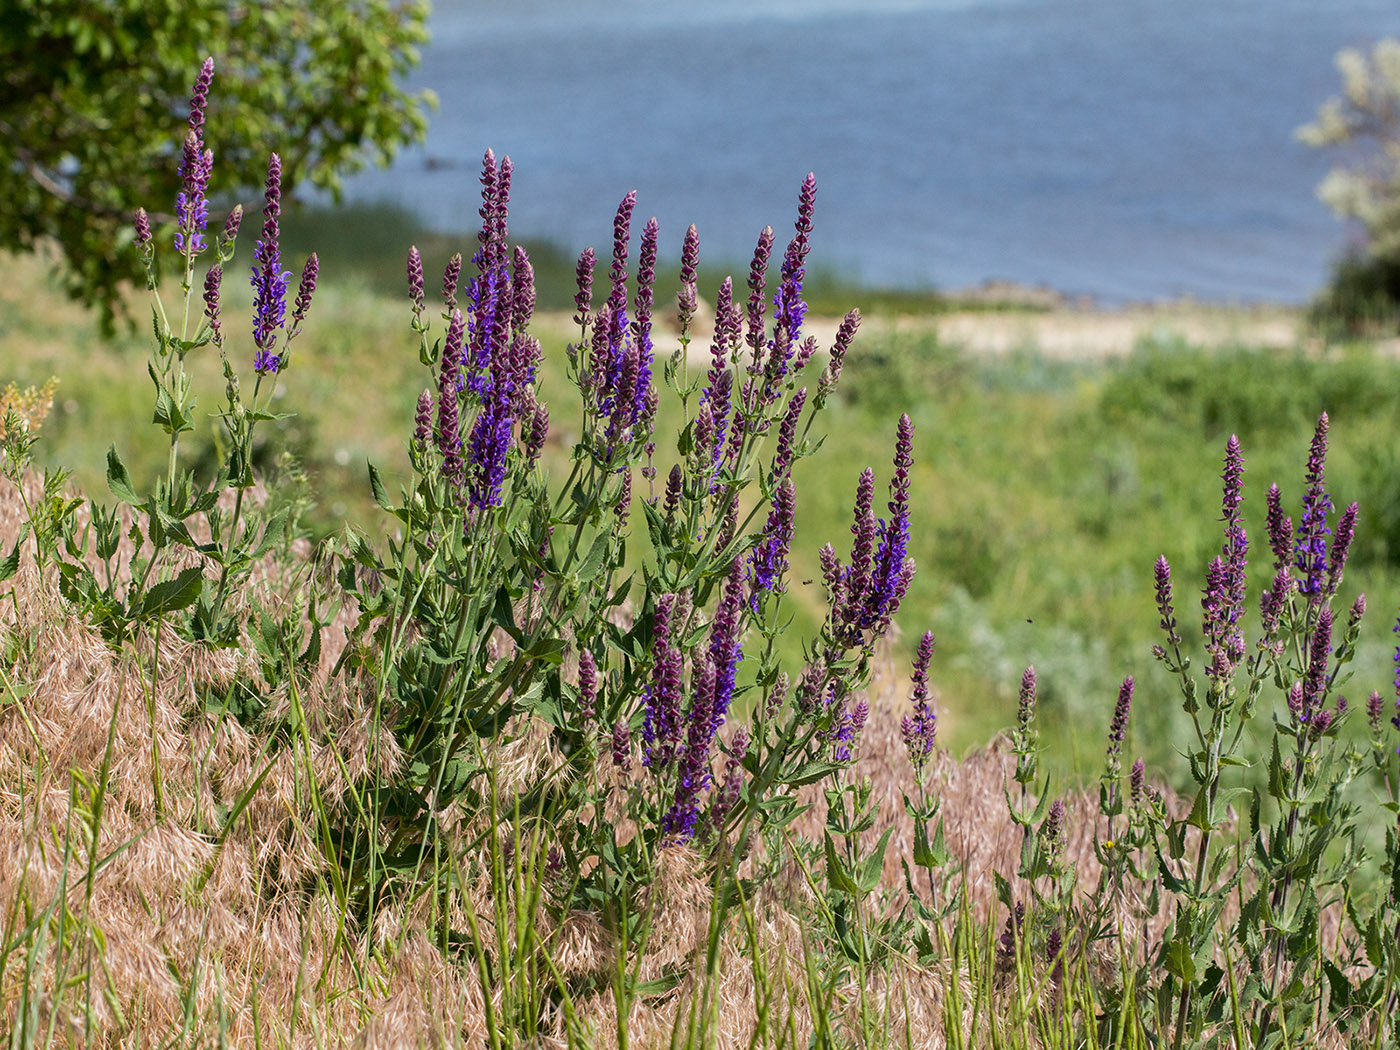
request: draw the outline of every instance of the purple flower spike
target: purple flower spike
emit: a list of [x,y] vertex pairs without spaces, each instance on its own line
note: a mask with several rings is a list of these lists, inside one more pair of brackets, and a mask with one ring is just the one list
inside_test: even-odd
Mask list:
[[651,385],[653,353],[651,322],[657,254],[658,222],[653,216],[645,225],[640,243],[635,307],[635,318],[632,324],[632,331],[637,343],[638,361],[638,372],[632,396],[634,420],[644,416],[647,392]]
[[542,403],[537,403],[531,421],[525,448],[526,460],[532,465],[537,462],[548,435],[549,418],[547,407]]
[[681,259],[680,286],[677,294],[678,316],[682,330],[687,330],[694,316],[697,306],[698,229],[694,223],[688,227],[684,240]]
[[197,135],[201,134],[205,121],[205,110],[214,72],[214,63],[212,57],[206,57],[193,87],[190,103],[189,130]]
[[1366,597],[1364,593],[1358,593],[1349,611],[1348,618],[1348,626],[1349,630],[1353,630],[1357,628],[1365,614],[1367,606]]
[[862,627],[876,627],[878,633],[897,609],[907,588],[908,548],[910,536],[909,495],[913,424],[906,413],[901,416],[898,426],[894,460],[895,471],[890,484],[891,497],[887,505],[891,519],[879,523],[879,547],[876,553],[869,597]]
[[263,234],[255,248],[251,282],[254,289],[254,309],[253,340],[258,352],[255,361],[255,370],[259,375],[282,370],[282,356],[273,352],[277,330],[283,326],[286,306],[287,281],[291,273],[281,269],[279,230],[281,184],[281,158],[275,153],[270,156],[265,189]]
[[763,593],[782,593],[785,589],[783,577],[788,567],[787,556],[793,536],[795,509],[795,486],[789,477],[783,481],[774,496],[761,541],[750,557],[748,576],[750,584],[750,606],[757,611]]
[[442,291],[446,312],[450,315],[457,307],[457,293],[463,261],[461,253],[454,253],[447,265],[444,272]]
[[416,246],[411,246],[409,250],[406,264],[409,295],[413,305],[413,310],[416,318],[425,311],[425,282],[422,262],[420,254]]
[[315,291],[319,270],[319,260],[316,253],[311,253],[304,266],[293,311],[291,333],[296,334],[305,318]]
[[739,633],[739,616],[744,586],[743,562],[737,558],[733,565],[711,627],[709,658],[715,670],[713,709],[710,715],[711,737],[724,721],[735,687],[738,663],[742,660]]
[[612,732],[611,753],[614,767],[625,773],[630,770],[630,733],[626,722],[620,719],[615,724]]
[[208,220],[208,204],[205,196],[212,173],[213,153],[205,148],[196,132],[190,131],[187,137],[179,171],[182,181],[182,188],[175,198],[176,231],[174,235],[174,243],[176,250],[192,258],[206,248],[204,234]]
[[1176,645],[1182,640],[1176,629],[1177,625],[1172,604],[1172,586],[1170,565],[1164,555],[1159,557],[1154,566],[1154,575],[1157,606],[1161,617],[1160,625],[1167,635],[1170,644]]
[[849,596],[856,600],[862,599],[867,591],[873,565],[873,553],[876,533],[878,526],[872,509],[874,482],[874,470],[867,467],[860,476],[858,483],[851,529],[853,540],[849,568],[845,575]]
[[[494,150],[488,147],[483,156],[482,169],[479,181],[482,187],[482,203],[478,212],[482,222],[478,235],[478,241],[483,252],[492,239],[494,227],[498,189],[498,172]],[[478,252],[478,261],[483,269],[489,268],[491,260]]]
[[1127,729],[1135,683],[1133,676],[1128,676],[1124,680],[1120,688],[1110,727],[1107,754],[1111,763],[1116,769],[1117,757],[1120,753]]
[[643,749],[643,765],[659,773],[669,765],[679,741],[681,725],[682,655],[672,644],[671,637],[675,595],[663,594],[657,600],[652,622],[652,665],[651,680],[645,691],[645,717],[642,729]]
[[508,453],[512,443],[514,421],[510,412],[509,393],[504,384],[498,384],[487,397],[484,405],[474,421],[468,440],[468,499],[473,508],[482,509],[500,506],[502,501],[502,488],[506,473]]
[[458,404],[458,393],[461,383],[462,349],[465,332],[465,320],[460,310],[454,310],[444,342],[439,374],[437,443],[444,462],[444,475],[452,486],[459,486],[464,482],[465,471],[459,425]]
[[805,276],[805,259],[808,253],[816,191],[816,182],[814,174],[809,173],[802,185],[799,197],[798,217],[795,226],[795,235],[789,245],[780,272],[780,285],[774,301],[775,324],[784,331],[792,345],[797,342],[807,307],[801,296],[803,280]]
[[425,389],[419,394],[415,419],[414,442],[421,449],[426,449],[432,437],[432,395],[430,391]]
[[663,504],[663,511],[668,521],[673,521],[678,511],[682,492],[683,476],[682,469],[678,463],[670,468],[667,479]]
[[579,654],[579,680],[578,695],[580,718],[585,725],[593,721],[596,713],[595,705],[597,688],[597,672],[596,665],[592,652],[584,647]]
[[748,282],[750,293],[748,301],[746,342],[752,348],[754,355],[753,367],[757,370],[760,366],[759,356],[764,343],[763,331],[766,302],[764,293],[767,269],[774,239],[774,232],[771,226],[766,226],[760,235],[752,258]]
[[512,282],[513,294],[511,317],[511,327],[513,332],[522,333],[528,325],[536,305],[537,297],[533,267],[524,248],[517,245],[514,251]]
[[1024,672],[1020,687],[1018,700],[1017,719],[1018,728],[1023,734],[1029,730],[1034,718],[1037,694],[1037,675],[1033,665],[1027,667]]
[[139,247],[144,248],[150,244],[153,238],[148,215],[144,208],[137,208],[134,217],[134,227],[136,235],[136,242]]
[[[1398,645],[1393,656],[1394,672],[1393,681],[1396,697],[1397,708],[1400,708],[1400,645]],[[1396,625],[1392,629],[1392,633],[1400,634],[1400,618],[1397,619]],[[1397,722],[1397,728],[1400,728],[1400,722]]]
[[1332,651],[1333,614],[1329,606],[1324,605],[1319,611],[1316,625],[1309,650],[1309,658],[1302,682],[1299,722],[1309,723],[1320,705],[1327,682],[1328,659]]
[[1378,735],[1380,731],[1381,719],[1383,708],[1383,701],[1381,695],[1378,691],[1373,691],[1367,699],[1367,721],[1372,733]]
[[184,144],[179,172],[182,187],[175,200],[176,230],[174,241],[176,249],[191,259],[205,249],[204,232],[208,222],[207,187],[212,174],[213,154],[204,147],[202,137],[208,94],[214,71],[213,58],[206,58],[196,79],[190,101],[189,127]]
[[1227,442],[1225,463],[1223,473],[1222,520],[1229,524],[1237,523],[1239,519],[1239,509],[1242,501],[1243,459],[1238,437],[1232,434]]
[[1054,858],[1063,852],[1065,841],[1065,823],[1066,807],[1063,799],[1056,799],[1051,805],[1045,822],[1042,828],[1043,839],[1046,851]]
[[715,795],[708,815],[710,835],[722,836],[727,818],[740,796],[742,788],[742,761],[747,751],[749,740],[747,731],[741,726],[736,731],[729,748],[730,753],[725,763],[725,778]]
[[934,648],[934,635],[932,631],[926,631],[922,638],[915,657],[912,676],[913,688],[910,699],[913,707],[913,715],[902,718],[901,733],[912,764],[917,772],[921,772],[935,746],[936,714],[930,706],[927,676]]
[[625,469],[622,473],[622,483],[619,496],[613,508],[613,512],[615,516],[616,526],[619,530],[625,527],[630,518],[632,498],[632,477],[630,469]]
[[1289,566],[1285,563],[1279,570],[1269,590],[1265,591],[1261,598],[1261,626],[1265,637],[1271,639],[1277,635],[1284,606],[1293,587]]
[[1130,777],[1130,802],[1135,806],[1139,805],[1142,799],[1145,777],[1145,764],[1143,759],[1138,757],[1131,768]]
[[576,309],[573,321],[582,327],[588,325],[592,301],[592,289],[595,264],[595,255],[593,247],[589,247],[580,255],[576,267],[576,285],[577,289],[574,300]]
[[1325,411],[1319,418],[1310,449],[1306,475],[1307,490],[1304,498],[1303,513],[1296,535],[1294,563],[1299,572],[1299,591],[1315,598],[1324,592],[1327,573],[1327,538],[1330,534],[1328,515],[1333,508],[1330,498],[1325,491],[1325,466],[1329,420]]
[[226,245],[231,245],[237,236],[243,215],[243,208],[242,204],[236,204],[230,211],[226,218],[221,237],[222,242]]
[[790,472],[794,456],[794,446],[796,439],[796,430],[806,400],[807,388],[799,388],[792,396],[779,430],[778,442],[773,461],[774,478],[784,478]]
[[205,314],[209,321],[212,337],[216,345],[222,345],[220,292],[222,273],[221,266],[216,264],[209,269],[205,277],[203,296]]
[[1281,496],[1277,484],[1272,484],[1266,497],[1266,524],[1271,550],[1275,558],[1275,570],[1293,561],[1293,524],[1291,519],[1283,514]]
[[620,203],[614,219],[614,232],[613,263],[610,271],[611,291],[607,301],[615,316],[620,314],[625,308],[627,300],[626,290],[628,247],[630,239],[630,223],[637,197],[636,190],[628,191]]
[[816,404],[819,408],[823,405],[838,382],[842,371],[844,360],[858,328],[861,318],[858,310],[853,309],[846,316],[841,323],[830,354],[830,359],[819,380]]
[[1331,549],[1328,567],[1326,591],[1329,595],[1335,594],[1340,583],[1350,547],[1354,537],[1355,526],[1359,508],[1357,503],[1353,502],[1346,508],[1338,522]]

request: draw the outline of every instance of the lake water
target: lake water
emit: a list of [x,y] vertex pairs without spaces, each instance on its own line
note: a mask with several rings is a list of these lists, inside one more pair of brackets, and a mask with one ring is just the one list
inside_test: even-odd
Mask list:
[[1303,300],[1316,290],[1350,234],[1314,197],[1332,158],[1298,144],[1293,133],[1340,84],[1331,60],[1337,49],[1400,33],[1400,4],[1393,0],[709,0],[681,4],[655,0],[439,0],[431,21],[433,40],[410,84],[433,89],[442,100],[424,147],[405,152],[391,170],[358,175],[347,187],[351,199],[401,201],[444,229],[474,228],[479,158],[487,145],[515,161],[511,228],[516,235],[551,238],[574,250],[609,244],[612,214],[625,191],[637,189],[639,219],[655,214],[661,222],[663,259],[675,260],[686,224],[699,223],[703,258],[743,261],[765,222],[787,241],[801,177],[815,170],[819,186],[812,264],[885,285],[957,287],[999,277],[1114,301],[1191,295],[1212,300]]

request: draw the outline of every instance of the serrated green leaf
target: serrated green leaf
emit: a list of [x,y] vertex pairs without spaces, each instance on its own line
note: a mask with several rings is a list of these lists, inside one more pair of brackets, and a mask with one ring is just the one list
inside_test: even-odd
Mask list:
[[1194,980],[1197,972],[1197,967],[1188,943],[1182,938],[1176,938],[1166,949],[1165,964],[1168,972],[1184,983],[1188,983]]
[[179,573],[175,579],[154,585],[146,593],[141,604],[141,619],[148,619],[185,608],[197,600],[204,583],[202,568],[197,566],[188,568]]
[[25,522],[20,536],[8,555],[0,561],[0,583],[9,580],[17,573],[20,559],[20,545],[24,537],[24,530],[28,528]]
[[581,586],[586,586],[596,577],[604,562],[610,545],[610,533],[605,530],[598,533],[578,570],[578,579]]
[[109,448],[107,454],[107,481],[109,489],[120,502],[139,507],[143,501],[137,496],[132,485],[129,473],[120,458],[113,443]]

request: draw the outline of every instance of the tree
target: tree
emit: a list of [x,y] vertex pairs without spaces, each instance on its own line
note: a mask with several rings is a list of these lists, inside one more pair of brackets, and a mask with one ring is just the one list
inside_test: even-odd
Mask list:
[[1318,196],[1340,216],[1358,220],[1368,232],[1368,253],[1375,257],[1400,260],[1400,40],[1384,39],[1375,44],[1369,56],[1355,49],[1342,49],[1334,59],[1343,82],[1343,96],[1331,98],[1320,107],[1315,121],[1297,130],[1299,139],[1310,146],[1348,149],[1348,161],[1332,170],[1318,187]]
[[130,248],[134,207],[169,201],[151,212],[157,224],[172,225],[182,139],[177,124],[188,111],[192,80],[206,56],[213,56],[218,70],[204,140],[216,157],[217,184],[210,189],[216,205],[262,183],[270,143],[278,144],[287,189],[304,182],[338,193],[341,177],[374,160],[386,164],[400,147],[423,139],[430,93],[406,93],[398,79],[418,63],[417,46],[426,40],[427,3],[380,0],[5,0],[0,12],[0,248],[27,252],[48,241],[59,247],[66,290],[84,304],[100,306],[109,322],[122,284],[142,276],[139,254]]

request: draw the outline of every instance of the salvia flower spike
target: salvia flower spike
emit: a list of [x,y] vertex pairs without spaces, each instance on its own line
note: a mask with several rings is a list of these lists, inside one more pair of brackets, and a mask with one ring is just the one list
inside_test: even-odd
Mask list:
[[1310,448],[1305,480],[1306,484],[1302,517],[1296,530],[1294,563],[1298,573],[1299,591],[1315,600],[1323,594],[1326,588],[1329,526],[1327,517],[1333,508],[1330,498],[1325,489],[1325,465],[1329,424],[1328,415],[1324,412],[1319,418]]
[[176,231],[173,238],[176,250],[186,256],[187,262],[204,251],[206,246],[204,236],[208,220],[207,187],[212,174],[213,155],[203,144],[204,113],[214,72],[213,58],[206,58],[196,79],[191,96],[188,128],[179,169],[181,188],[175,199]]
[[913,664],[911,702],[914,712],[902,719],[901,734],[912,764],[920,778],[927,762],[934,749],[936,733],[936,714],[930,704],[928,684],[928,671],[934,648],[934,633],[927,630],[922,637]]
[[410,247],[407,258],[406,269],[409,297],[412,303],[415,322],[419,321],[425,309],[425,281],[422,260],[416,245]]
[[254,289],[253,341],[257,349],[254,369],[259,375],[282,370],[282,357],[274,351],[278,331],[283,326],[286,307],[287,282],[292,273],[282,270],[279,240],[279,221],[281,206],[281,158],[275,153],[270,156],[265,187],[262,236],[255,249],[251,283]]
[[217,264],[210,268],[206,274],[204,285],[203,299],[205,314],[209,324],[212,338],[216,345],[222,346],[223,340],[221,324],[221,304],[220,299],[222,272],[221,266]]
[[805,275],[805,261],[810,247],[809,236],[811,232],[816,190],[815,174],[808,173],[800,189],[798,216],[795,226],[795,234],[787,249],[780,271],[780,284],[774,300],[775,323],[785,334],[790,345],[796,345],[807,308],[802,296],[802,285]]

